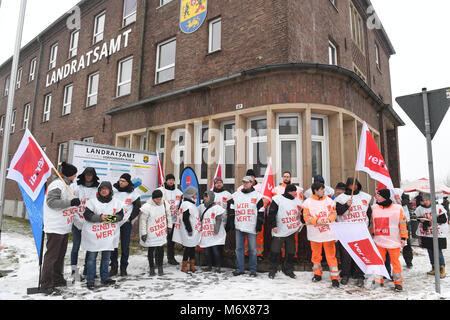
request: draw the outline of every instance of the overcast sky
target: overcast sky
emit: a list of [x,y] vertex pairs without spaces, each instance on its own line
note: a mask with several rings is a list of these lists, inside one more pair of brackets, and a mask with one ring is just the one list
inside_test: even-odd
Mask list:
[[[428,178],[428,163],[425,138],[415,126],[395,101],[396,97],[419,92],[424,86],[430,90],[450,87],[450,44],[448,32],[450,28],[449,22],[450,6],[450,0],[371,0],[376,11],[396,51],[396,55],[391,58],[390,63],[392,83],[393,105],[395,110],[407,125],[399,128],[400,158],[402,180],[413,180],[423,177]],[[28,0],[22,44],[26,44],[53,22],[80,1],[76,0]],[[2,0],[0,11],[0,64],[13,55],[16,28],[19,10],[20,0]],[[433,151],[435,175],[436,179],[442,181],[450,174],[450,115],[447,114],[433,140]]]

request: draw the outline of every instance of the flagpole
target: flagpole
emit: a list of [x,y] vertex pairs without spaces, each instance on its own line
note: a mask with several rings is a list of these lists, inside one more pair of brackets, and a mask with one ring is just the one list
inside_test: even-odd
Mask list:
[[1,243],[2,226],[4,209],[5,195],[6,175],[6,170],[8,163],[8,156],[12,113],[16,84],[16,80],[22,37],[24,22],[27,0],[21,0],[19,18],[17,27],[15,47],[14,55],[13,56],[11,73],[9,86],[7,107],[5,119],[5,124],[3,140],[2,155],[0,169],[0,245]]
[[53,165],[53,169],[59,178],[64,184],[69,192],[72,196],[73,198],[77,198],[76,197],[73,193],[69,186],[66,183],[60,174],[55,168]]

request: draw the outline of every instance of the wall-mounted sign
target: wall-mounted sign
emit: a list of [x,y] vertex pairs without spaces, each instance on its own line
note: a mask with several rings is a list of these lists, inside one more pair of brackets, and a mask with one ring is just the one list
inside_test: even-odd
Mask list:
[[192,33],[199,29],[202,24],[206,18],[207,12],[207,0],[182,0],[180,8],[180,26],[181,30],[185,33]]

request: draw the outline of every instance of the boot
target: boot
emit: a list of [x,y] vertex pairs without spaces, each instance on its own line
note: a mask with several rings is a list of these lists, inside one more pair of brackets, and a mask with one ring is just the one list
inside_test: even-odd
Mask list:
[[168,260],[168,264],[175,265],[179,265],[179,262],[176,261],[174,257],[169,257]]
[[440,278],[444,278],[446,277],[445,266],[441,265],[440,268]]
[[402,285],[396,284],[395,285],[394,289],[396,292],[400,292],[403,291]]
[[191,259],[190,262],[190,271],[192,272],[196,272],[197,270],[195,267],[195,259]]
[[332,282],[332,287],[337,288],[339,288],[339,281],[335,279],[333,279]]
[[187,264],[188,266],[188,261],[184,261],[183,259],[182,264],[181,271],[187,273],[189,272],[188,268]]
[[149,276],[155,276],[155,270],[154,266],[150,266],[150,269]]
[[112,276],[116,276],[118,273],[118,264],[113,264],[111,265],[110,274],[109,272],[110,277]]
[[163,270],[162,264],[161,266],[156,267],[158,268],[158,276],[160,276],[164,275]]
[[120,272],[120,276],[127,276],[128,275],[126,269],[121,269]]
[[427,272],[428,275],[435,275],[435,273],[434,266],[433,266],[431,271]]
[[345,276],[344,275],[341,279],[341,282],[340,283],[344,285],[346,285],[348,283],[349,279],[349,277]]

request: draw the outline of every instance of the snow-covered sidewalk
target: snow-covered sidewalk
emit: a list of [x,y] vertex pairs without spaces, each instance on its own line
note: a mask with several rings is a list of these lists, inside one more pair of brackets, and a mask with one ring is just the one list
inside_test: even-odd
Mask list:
[[[0,279],[0,300],[134,300],[138,299],[193,300],[357,300],[437,300],[450,298],[450,275],[441,281],[441,295],[435,294],[434,277],[426,275],[430,268],[427,252],[422,248],[413,247],[414,252],[413,269],[407,269],[402,258],[404,283],[404,292],[398,293],[393,292],[393,283],[388,281],[383,288],[371,289],[372,275],[366,278],[366,288],[357,288],[351,280],[347,286],[342,285],[337,289],[332,289],[328,271],[324,272],[323,279],[320,283],[311,283],[312,272],[295,272],[298,278],[292,279],[279,272],[273,280],[269,279],[266,273],[259,273],[255,279],[245,275],[235,277],[230,273],[234,270],[225,268],[223,273],[205,272],[199,271],[194,274],[186,274],[181,272],[179,267],[168,265],[165,256],[164,265],[165,276],[149,277],[146,251],[142,250],[130,256],[127,277],[115,277],[116,285],[111,287],[99,287],[94,291],[87,290],[85,282],[78,282],[65,288],[63,296],[47,296],[43,294],[27,295],[27,288],[37,287],[38,278],[38,260],[33,238],[26,225],[6,218],[7,229],[2,233],[2,244],[7,247],[0,252],[0,270],[14,270]],[[65,272],[66,278],[70,280],[70,263],[69,259],[71,247],[70,241],[66,256]],[[450,250],[444,250],[445,260],[450,263]],[[84,257],[84,252],[80,252],[81,261]],[[176,260],[182,261],[179,255]]]

